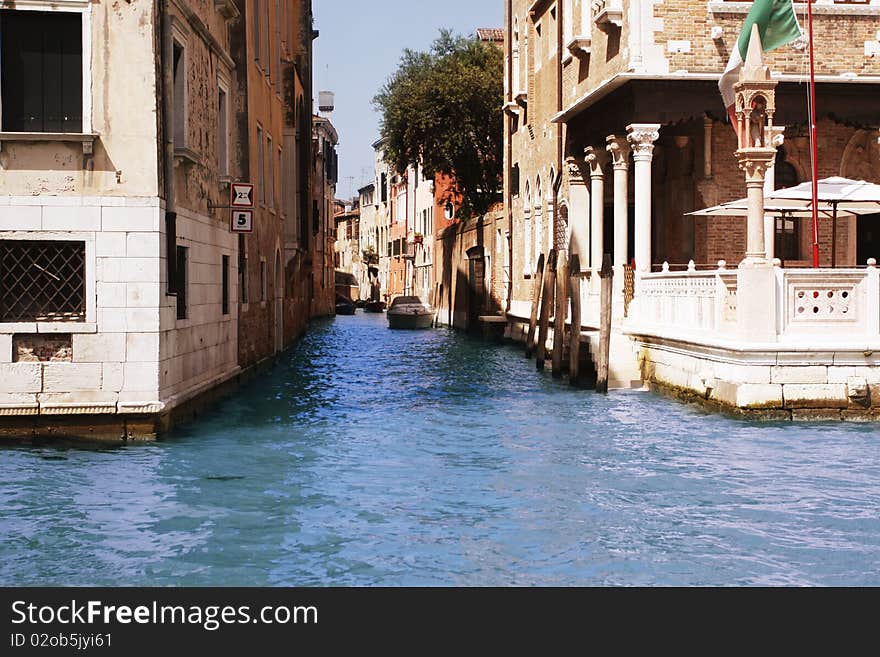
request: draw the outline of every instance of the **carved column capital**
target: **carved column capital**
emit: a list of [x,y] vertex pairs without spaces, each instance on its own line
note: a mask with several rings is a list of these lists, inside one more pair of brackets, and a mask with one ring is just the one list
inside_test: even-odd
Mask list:
[[585,184],[583,172],[583,161],[573,156],[566,157],[566,171],[568,176],[569,184],[572,185]]
[[776,153],[775,149],[761,148],[750,148],[748,149],[740,149],[735,153],[738,165],[741,170],[745,172],[747,186],[755,185],[763,186],[766,172],[768,168],[774,164]]
[[604,178],[604,168],[607,164],[609,159],[608,153],[599,147],[590,146],[584,149],[585,157],[585,161],[590,168],[590,178]]
[[659,137],[660,124],[632,124],[627,127],[627,139],[632,148],[634,159],[649,161],[653,158],[654,144]]
[[626,138],[622,136],[611,135],[606,138],[607,145],[606,149],[611,155],[613,168],[626,170],[629,166],[629,156],[631,152],[630,146]]

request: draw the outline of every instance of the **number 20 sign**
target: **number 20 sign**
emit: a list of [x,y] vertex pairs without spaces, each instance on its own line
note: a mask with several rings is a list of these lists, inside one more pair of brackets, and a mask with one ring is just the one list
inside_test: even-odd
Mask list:
[[249,233],[253,232],[253,210],[232,210],[231,232],[236,233]]

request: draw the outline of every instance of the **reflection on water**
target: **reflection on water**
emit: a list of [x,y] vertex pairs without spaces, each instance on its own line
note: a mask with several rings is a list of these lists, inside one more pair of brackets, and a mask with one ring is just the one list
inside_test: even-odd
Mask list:
[[880,443],[874,426],[756,424],[719,417],[645,393],[616,393],[606,398],[570,388],[540,373],[512,347],[492,347],[448,331],[388,332],[382,316],[359,315],[320,325],[275,367],[210,414],[158,444],[109,449],[8,447],[0,452],[0,585],[543,585],[880,584]]

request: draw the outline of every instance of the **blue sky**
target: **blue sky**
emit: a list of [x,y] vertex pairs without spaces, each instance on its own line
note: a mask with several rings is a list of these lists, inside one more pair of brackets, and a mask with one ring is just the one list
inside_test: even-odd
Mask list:
[[478,27],[502,27],[504,6],[503,0],[444,0],[440,2],[405,2],[401,0],[313,0],[315,26],[321,33],[315,44],[314,65],[315,101],[319,90],[335,91],[336,110],[331,118],[339,134],[340,179],[337,188],[337,198],[350,198],[350,193],[373,179],[373,158],[371,144],[378,138],[379,116],[372,108],[371,99],[396,68],[403,48],[426,50],[437,35],[440,28],[447,27],[463,34],[473,34]]

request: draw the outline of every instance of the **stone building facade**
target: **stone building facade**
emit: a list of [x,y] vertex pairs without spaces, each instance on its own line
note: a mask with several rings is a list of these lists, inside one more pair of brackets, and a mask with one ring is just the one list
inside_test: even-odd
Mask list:
[[335,280],[334,273],[336,232],[334,220],[336,204],[335,193],[338,175],[338,163],[336,149],[339,137],[329,118],[316,116],[313,119],[313,157],[314,167],[313,174],[312,219],[311,230],[314,247],[312,253],[312,275],[310,289],[310,318],[334,315],[335,309]]
[[[612,254],[619,282],[625,264],[642,271],[657,270],[665,260],[675,270],[694,260],[698,267],[714,266],[721,259],[734,263],[742,258],[746,228],[742,218],[692,218],[687,212],[745,196],[745,187],[733,156],[737,139],[725,116],[717,84],[751,3],[635,0],[608,0],[604,2],[511,0],[506,3],[507,42],[505,197],[513,243],[512,307],[524,313],[537,256],[551,247],[579,253],[585,280],[594,279],[604,253]],[[825,2],[816,4],[817,93],[820,175],[853,175],[870,180],[880,179],[877,151],[878,118],[874,101],[880,81],[880,58],[869,55],[877,39],[880,3]],[[809,179],[804,48],[790,46],[768,54],[768,63],[779,79],[777,124],[781,127],[779,157],[770,185],[790,185]],[[858,234],[868,229],[849,220],[839,222],[834,240],[829,225],[821,225],[822,265],[831,265],[831,243],[836,243],[836,265],[855,264],[859,258]],[[779,256],[794,265],[808,260],[809,231],[802,225],[783,224],[768,229],[767,243],[786,249]]]
[[237,0],[244,19],[233,24],[232,36],[235,50],[238,109],[236,123],[244,138],[238,144],[242,152],[242,178],[255,185],[254,233],[238,235],[238,277],[241,294],[239,313],[239,362],[245,369],[272,358],[302,334],[309,318],[310,282],[313,274],[310,255],[317,246],[309,226],[313,173],[311,61],[313,40],[310,2],[279,3],[268,0]]
[[[286,303],[292,316],[301,316],[294,293],[281,302],[277,280],[284,228],[303,216],[283,203],[284,178],[297,176],[290,162],[298,156],[310,166],[311,138],[301,150],[284,139],[297,131],[291,98],[299,98],[310,138],[311,2],[269,3],[250,0],[133,0],[129,2],[20,0],[0,3],[0,41],[4,50],[0,70],[4,91],[0,149],[0,409],[6,434],[25,437],[39,432],[119,438],[151,437],[164,428],[171,414],[225,383],[303,330],[304,321],[283,323],[271,309]],[[230,183],[254,177],[262,144],[267,169],[263,183],[274,186],[274,195],[259,195],[254,235],[241,239],[230,231]],[[252,294],[266,288],[266,308],[240,307],[243,282]],[[268,326],[254,348],[241,346],[240,335]],[[251,66],[256,57],[273,75],[260,77]],[[264,127],[263,140],[257,138],[257,121]],[[274,137],[270,152],[264,136]]]
[[[827,369],[839,362],[871,368],[860,330],[874,343],[874,329],[856,325],[873,319],[875,266],[864,267],[880,253],[874,216],[819,221],[820,268],[808,270],[812,240],[810,220],[764,217],[761,263],[767,273],[763,318],[745,291],[746,271],[736,268],[746,254],[746,217],[692,217],[689,212],[746,196],[746,184],[735,155],[739,146],[716,86],[752,4],[726,1],[586,0],[510,0],[506,3],[505,204],[512,240],[511,317],[528,317],[535,259],[552,247],[564,256],[579,254],[583,316],[587,332],[598,323],[598,270],[606,253],[614,263],[613,336],[611,342],[611,386],[640,378],[736,407],[767,405],[793,417],[786,395],[800,394],[812,408],[822,408],[827,381],[810,380],[810,364]],[[819,179],[836,175],[880,183],[878,91],[880,87],[880,2],[827,1],[814,3]],[[806,71],[808,55],[803,40],[767,54],[764,61],[776,84],[772,134],[765,135],[777,152],[764,180],[766,191],[810,180]],[[796,316],[805,309],[792,299],[814,298],[854,300],[840,322],[826,321],[822,313],[840,311],[840,305],[814,303],[812,322]],[[855,404],[864,382],[835,382],[834,403]],[[771,368],[785,366],[786,385],[807,387],[785,391]],[[767,324],[760,340],[750,323],[757,318]],[[794,3],[800,17],[807,5]]]

